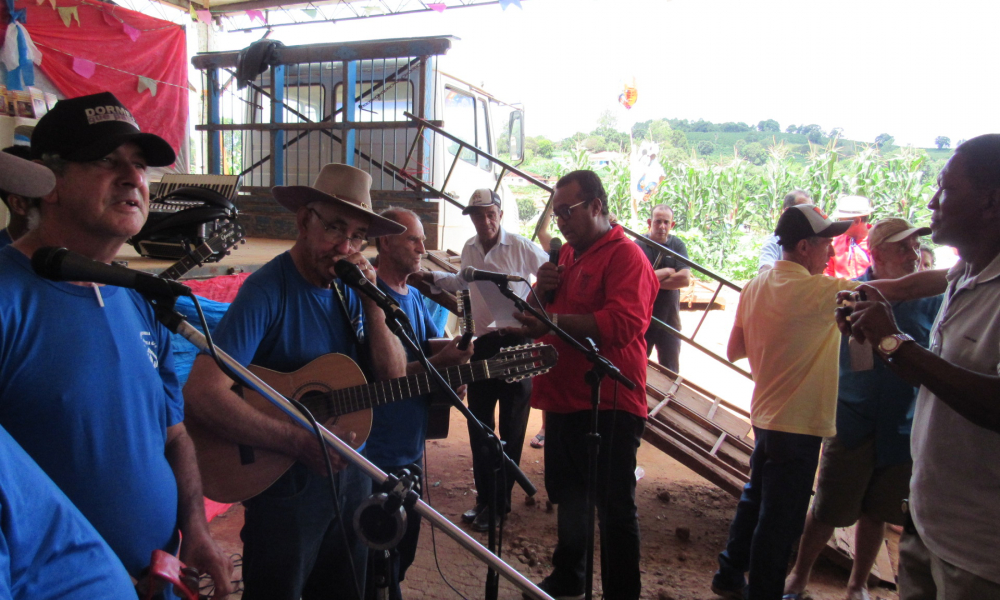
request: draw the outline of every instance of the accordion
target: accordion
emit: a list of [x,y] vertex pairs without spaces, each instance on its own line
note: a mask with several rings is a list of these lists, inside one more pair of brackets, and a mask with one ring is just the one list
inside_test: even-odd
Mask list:
[[[176,261],[188,256],[197,248],[228,224],[236,222],[238,212],[232,201],[239,186],[240,176],[200,175],[166,175],[161,181],[156,198],[151,201],[148,218],[141,231],[128,241],[141,256]],[[221,253],[206,258],[204,262],[216,262],[226,255]]]

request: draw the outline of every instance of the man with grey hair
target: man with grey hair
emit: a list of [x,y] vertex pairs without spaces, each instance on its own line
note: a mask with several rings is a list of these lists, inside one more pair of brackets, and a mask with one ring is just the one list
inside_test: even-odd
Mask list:
[[[773,234],[764,239],[760,252],[758,271],[759,273],[765,270],[772,268],[775,262],[782,259],[782,254],[777,235]],[[784,198],[782,206],[782,211],[799,204],[809,204],[813,201],[807,191],[799,189],[789,192]]]
[[184,542],[179,555],[184,562],[211,573],[219,598],[231,591],[232,563],[209,536],[193,444],[182,421],[184,406],[172,360],[170,333],[158,323],[150,304],[136,291],[114,286],[46,281],[34,273],[30,258],[42,247],[64,247],[94,261],[110,263],[127,239],[139,231],[147,218],[149,202],[147,167],[173,164],[175,152],[161,137],[140,131],[132,114],[110,92],[62,100],[39,121],[32,135],[31,156],[44,162],[56,175],[55,189],[37,199],[38,225],[0,253],[0,356],[0,422],[97,528],[134,578],[148,565],[154,550],[176,551],[181,531]]
[[[785,597],[798,597],[806,589],[814,562],[837,527],[847,527],[857,523],[855,534],[855,555],[846,596],[847,600],[868,600],[867,579],[884,540],[885,522],[903,526],[902,500],[907,497],[911,470],[910,435],[915,388],[879,361],[867,369],[852,369],[851,346],[845,336],[840,345],[840,365],[836,415],[836,436],[824,439],[818,483],[812,509],[808,513],[794,568],[785,585]],[[857,281],[895,280],[917,271],[919,237],[932,231],[927,227],[912,227],[905,219],[889,218],[878,222],[869,233],[869,246],[873,261],[871,266]],[[923,347],[927,347],[930,330],[943,298],[939,296],[894,303],[892,311],[900,326]],[[869,357],[872,350],[862,345]]]
[[[420,270],[421,260],[426,253],[424,229],[417,214],[405,208],[393,207],[381,212],[381,216],[406,227],[402,233],[377,238],[378,259],[377,286],[397,303],[410,320],[417,342],[434,367],[440,369],[468,361],[475,348],[471,344],[464,350],[457,349],[458,338],[447,343],[432,345],[431,338],[441,338],[441,333],[432,320],[420,292],[407,284],[408,276]],[[424,448],[428,424],[428,410],[432,393],[378,406],[373,409],[372,429],[367,445],[367,454],[370,461],[387,473],[395,473],[414,464],[418,465],[422,472]],[[421,517],[412,507],[406,507],[406,532],[396,547],[390,550],[389,565],[379,559],[382,553],[374,552],[368,574],[367,598],[378,599],[377,586],[387,585],[389,600],[402,600],[400,584],[414,559],[420,531]],[[407,374],[424,372],[423,367],[416,356],[407,350]],[[422,477],[415,490],[422,495]]]

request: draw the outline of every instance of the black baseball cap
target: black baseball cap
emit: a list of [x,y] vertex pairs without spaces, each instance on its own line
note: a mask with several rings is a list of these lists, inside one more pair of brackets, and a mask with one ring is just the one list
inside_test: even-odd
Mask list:
[[774,234],[778,236],[780,245],[784,247],[789,247],[793,246],[803,239],[814,237],[832,238],[844,234],[851,225],[852,221],[834,221],[818,207],[812,204],[802,204],[785,209],[779,219]]
[[175,152],[163,138],[151,133],[142,133],[132,114],[110,91],[91,95],[61,100],[39,120],[31,136],[31,157],[39,160],[46,154],[56,155],[65,160],[77,162],[96,160],[104,157],[126,142],[135,143],[142,149],[149,166],[159,167],[173,164],[176,158]]

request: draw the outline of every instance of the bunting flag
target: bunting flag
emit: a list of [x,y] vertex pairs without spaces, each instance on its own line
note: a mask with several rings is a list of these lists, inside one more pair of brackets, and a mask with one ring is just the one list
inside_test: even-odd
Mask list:
[[20,11],[15,11],[20,17],[21,21],[12,20],[8,26],[3,47],[0,51],[0,60],[7,69],[6,85],[9,90],[22,90],[26,86],[34,85],[34,65],[40,65],[42,61],[42,55],[33,42],[27,30],[22,24],[25,20],[24,8]]
[[431,3],[426,5],[427,7],[439,13],[443,13],[447,8],[446,4],[442,3]]
[[138,79],[137,92],[141,94],[144,91],[148,90],[151,96],[155,97],[157,92],[157,82],[154,80],[143,76],[139,76]]
[[96,64],[89,60],[77,57],[72,57],[72,70],[84,78],[88,79],[92,78],[96,70]]
[[141,33],[139,30],[125,23],[122,23],[122,28],[125,34],[134,42],[140,37]]
[[499,0],[501,8],[504,10],[506,10],[508,6],[513,5],[519,8],[519,9],[523,9],[521,5],[520,0]]
[[196,10],[197,19],[207,25],[211,25],[211,12],[208,10]]
[[302,9],[302,12],[311,18],[315,19],[316,18],[318,14],[318,10],[315,8],[309,8],[307,9]]
[[192,21],[198,21],[198,16],[196,12],[193,4],[189,3],[189,14]]
[[77,6],[73,6],[71,7],[58,7],[57,10],[61,18],[63,23],[66,27],[70,27],[74,18],[78,26],[81,25]]
[[251,21],[258,20],[263,24],[265,23],[265,19],[262,10],[255,10],[247,10],[246,13],[247,16]]

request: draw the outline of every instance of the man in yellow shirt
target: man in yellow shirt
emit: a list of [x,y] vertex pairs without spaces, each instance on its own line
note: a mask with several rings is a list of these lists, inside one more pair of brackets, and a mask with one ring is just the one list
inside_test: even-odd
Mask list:
[[756,443],[751,460],[751,476],[738,505],[726,549],[719,556],[720,567],[712,582],[712,591],[729,600],[749,600],[781,598],[791,546],[800,534],[806,514],[823,436],[834,436],[840,336],[833,319],[837,291],[857,288],[858,282],[821,275],[833,253],[832,238],[842,234],[852,222],[835,222],[811,203],[789,207],[780,218],[775,231],[783,252],[781,260],[747,284],[741,295],[728,348],[730,361],[748,357],[756,386],[751,401],[751,417]]

